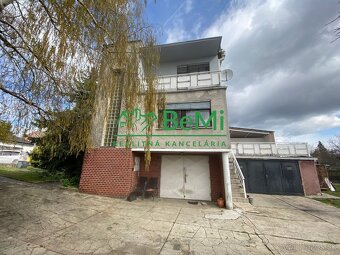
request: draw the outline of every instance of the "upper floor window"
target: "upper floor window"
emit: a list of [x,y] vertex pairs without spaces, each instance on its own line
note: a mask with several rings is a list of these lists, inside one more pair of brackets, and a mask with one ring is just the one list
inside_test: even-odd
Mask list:
[[181,65],[177,66],[177,74],[184,74],[198,72],[205,72],[210,71],[209,61],[205,63],[193,64]]
[[[180,126],[180,119],[186,116],[190,117],[193,123],[184,125],[187,127],[194,127],[197,120],[199,127],[203,127],[208,124],[209,127],[211,127],[212,123],[208,122],[211,112],[211,105],[210,101],[203,101],[202,102],[198,102],[176,103],[168,103],[166,106],[166,110],[172,111],[167,114],[166,119],[171,119],[175,122],[167,122],[167,126],[172,128],[176,121],[176,126]],[[160,111],[158,115],[162,117],[157,120],[159,121],[158,126],[163,128],[163,111]],[[196,120],[197,114],[195,113],[199,113],[201,117]]]

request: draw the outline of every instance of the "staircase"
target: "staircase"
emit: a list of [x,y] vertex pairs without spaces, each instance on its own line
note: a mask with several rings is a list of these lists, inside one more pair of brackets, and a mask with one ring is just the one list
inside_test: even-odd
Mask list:
[[230,157],[229,160],[230,175],[232,188],[232,196],[233,202],[240,202],[247,203],[249,202],[247,198],[245,198],[245,194],[243,186],[239,176],[237,173],[237,169],[234,168],[238,167],[238,165],[235,157]]

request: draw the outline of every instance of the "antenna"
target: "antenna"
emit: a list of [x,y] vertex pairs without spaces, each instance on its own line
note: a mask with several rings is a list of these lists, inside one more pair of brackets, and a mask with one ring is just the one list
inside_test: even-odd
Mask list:
[[221,73],[221,80],[224,81],[228,81],[232,79],[233,77],[233,71],[230,69],[224,69],[226,70],[222,70]]

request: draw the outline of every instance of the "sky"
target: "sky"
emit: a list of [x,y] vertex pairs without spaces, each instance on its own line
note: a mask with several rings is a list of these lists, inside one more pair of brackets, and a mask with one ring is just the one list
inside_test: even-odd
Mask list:
[[222,36],[222,48],[227,52],[222,68],[233,69],[234,77],[229,81],[227,93],[229,126],[233,126],[274,130],[278,142],[308,142],[311,146],[315,146],[319,140],[327,144],[330,139],[336,135],[340,135],[340,39],[336,41],[333,32],[336,24],[329,22],[335,18],[340,10],[340,2],[336,0],[283,0],[279,1],[269,0],[234,1],[218,0],[156,0],[148,3],[145,15],[148,22],[152,24],[156,32],[158,43],[169,43],[218,36]]

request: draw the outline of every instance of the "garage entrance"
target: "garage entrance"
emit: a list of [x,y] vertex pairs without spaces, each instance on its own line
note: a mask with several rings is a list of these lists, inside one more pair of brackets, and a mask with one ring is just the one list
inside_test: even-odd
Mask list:
[[209,167],[209,156],[193,155],[163,155],[161,162],[160,197],[200,200],[211,200],[211,191]]
[[239,164],[245,177],[246,188],[247,192],[251,193],[272,194],[303,194],[303,188],[302,186],[300,172],[297,161],[279,160],[260,160],[238,159]]

